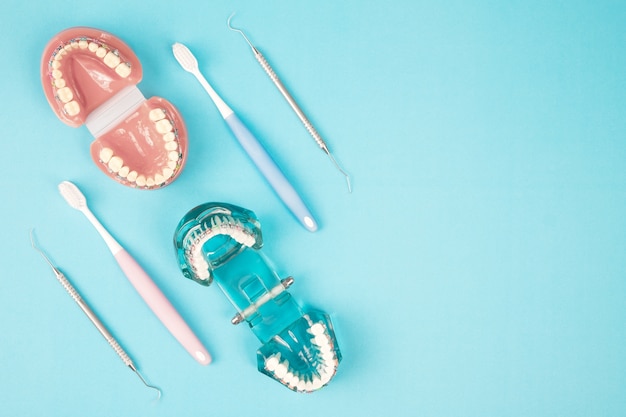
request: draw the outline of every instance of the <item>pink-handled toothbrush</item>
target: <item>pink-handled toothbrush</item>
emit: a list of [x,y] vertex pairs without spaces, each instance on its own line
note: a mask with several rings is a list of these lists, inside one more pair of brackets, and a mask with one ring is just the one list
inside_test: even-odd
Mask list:
[[70,206],[82,212],[96,229],[105,242],[126,276],[137,291],[154,313],[170,332],[192,356],[198,362],[203,365],[208,365],[211,361],[211,356],[203,345],[169,301],[139,264],[131,256],[107,231],[88,208],[85,197],[76,185],[68,181],[62,181],[58,187],[61,194]]

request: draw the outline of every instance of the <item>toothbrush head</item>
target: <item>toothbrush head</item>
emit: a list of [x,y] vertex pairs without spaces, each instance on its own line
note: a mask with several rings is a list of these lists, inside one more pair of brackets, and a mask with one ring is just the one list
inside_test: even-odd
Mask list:
[[199,70],[198,61],[190,50],[183,44],[178,42],[172,45],[172,50],[174,55],[176,59],[184,70],[191,73],[195,73]]
[[85,196],[75,184],[69,181],[62,181],[58,186],[59,191],[62,196],[71,207],[77,210],[83,210],[87,205]]

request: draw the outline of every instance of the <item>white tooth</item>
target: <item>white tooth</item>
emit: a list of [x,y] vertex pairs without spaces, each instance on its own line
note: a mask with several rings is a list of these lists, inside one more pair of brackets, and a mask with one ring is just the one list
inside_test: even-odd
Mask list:
[[151,121],[155,122],[159,120],[161,120],[165,118],[165,114],[163,110],[159,108],[155,108],[149,112],[149,117]]
[[297,390],[299,391],[303,391],[305,390],[306,382],[302,379],[300,379],[297,385]]
[[78,42],[76,41],[72,41],[71,44],[70,44],[73,49],[77,49],[79,46]]
[[59,89],[65,87],[66,85],[66,83],[64,79],[63,78],[59,78],[54,80],[54,86]]
[[289,384],[290,384],[291,381],[294,375],[291,372],[287,372],[287,373],[282,379],[284,383]]
[[123,159],[118,156],[114,156],[109,160],[108,165],[108,166],[110,170],[117,173],[122,167],[123,165]]
[[312,343],[318,346],[324,346],[328,344],[329,344],[329,340],[327,336],[325,334],[321,334],[314,337],[316,338],[311,339]]
[[64,49],[67,51],[71,50],[72,48],[71,44],[68,44],[64,46]]
[[62,60],[64,54],[60,53],[62,52],[60,51],[56,53],[54,57],[54,61],[56,61],[57,62]]
[[104,163],[108,163],[111,158],[113,155],[113,150],[109,148],[105,147],[100,151],[99,156],[100,160]]
[[126,63],[121,63],[115,68],[115,72],[123,78],[127,78],[130,74],[131,70],[130,66]]
[[321,388],[323,385],[323,384],[320,378],[316,376],[314,376],[312,382],[312,388],[313,390],[317,390]]
[[88,42],[86,40],[83,40],[79,41],[78,45],[80,49],[84,49],[88,48]]
[[162,119],[155,123],[156,130],[160,133],[163,134],[170,132],[174,129],[171,123],[168,119]]
[[309,392],[313,391],[313,383],[311,381],[307,381],[305,385],[305,389],[308,393]]
[[320,347],[319,348],[320,353],[330,352],[332,348],[330,343]]
[[171,170],[176,170],[178,166],[178,160],[174,161],[172,160],[168,160],[167,164],[168,168],[173,169]]
[[279,363],[279,359],[274,355],[272,356],[266,360],[265,365],[266,369],[270,371],[274,371],[278,365]]
[[135,171],[130,171],[128,175],[127,176],[127,180],[129,180],[131,182],[135,182],[138,176],[138,173]]
[[167,142],[173,141],[174,140],[176,136],[175,136],[174,132],[169,132],[164,135],[163,136],[163,140]]
[[146,180],[146,186],[151,187],[155,185],[155,179],[152,177],[148,177]]
[[320,372],[320,379],[323,385],[329,382],[332,378],[334,374],[333,373],[326,370],[324,370]]
[[57,69],[54,69],[51,74],[54,79],[58,79],[62,78],[63,75],[61,71]]
[[297,387],[297,386],[300,381],[299,375],[296,373],[294,374],[292,374],[291,378],[287,382],[289,386],[294,388]]
[[110,50],[104,57],[103,62],[110,68],[114,68],[118,65],[119,65],[121,61],[120,57]]
[[61,67],[61,63],[59,61],[55,60],[53,60],[51,64],[51,66],[53,69],[57,69]]
[[130,170],[128,166],[124,166],[118,171],[118,175],[123,178],[126,178],[128,175],[130,171]]
[[173,141],[169,141],[171,142],[166,142],[165,147],[166,150],[170,151],[174,151],[178,149],[178,145],[177,142]]
[[64,103],[67,103],[73,100],[73,94],[70,88],[68,87],[64,87],[57,90],[57,95],[60,101]]
[[70,116],[74,116],[80,113],[80,107],[77,101],[70,101],[70,102],[65,104],[64,107],[65,112]]
[[168,179],[173,175],[174,171],[170,168],[167,167],[163,169],[163,176],[167,179]]
[[323,324],[319,323],[316,323],[312,325],[309,330],[309,333],[314,335],[316,336],[321,334],[324,333],[325,328],[324,328]]
[[95,53],[98,50],[99,46],[98,44],[94,42],[90,42],[88,46],[88,48],[90,51]]
[[335,356],[333,352],[324,352],[322,355],[322,359],[323,359],[325,363],[330,364],[334,362],[335,358]]
[[222,221],[226,227],[230,227],[232,223],[231,224],[231,220],[232,218],[228,216],[223,216],[222,219]]
[[166,180],[166,179],[163,175],[156,173],[154,179],[154,183],[158,185],[163,184]]
[[146,179],[144,175],[138,175],[135,182],[141,187],[145,186],[146,184]]
[[231,237],[237,242],[241,244],[241,239],[240,230],[236,229],[232,231],[231,232]]
[[288,363],[284,362],[277,364],[275,371],[274,369],[274,371],[275,375],[279,378],[282,378],[287,374],[288,370]]
[[179,158],[179,153],[175,151],[172,151],[168,153],[168,159],[171,161],[177,161]]
[[96,51],[95,53],[97,57],[102,58],[107,54],[107,50],[103,47],[99,47]]

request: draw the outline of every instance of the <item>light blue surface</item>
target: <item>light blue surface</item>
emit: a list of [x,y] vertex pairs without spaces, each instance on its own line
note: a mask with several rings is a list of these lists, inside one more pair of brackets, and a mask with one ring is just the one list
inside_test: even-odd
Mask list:
[[[11,0],[3,7],[0,43],[4,58],[1,85],[4,158],[2,166],[2,264],[5,269],[0,286],[0,414],[8,416],[236,416],[281,415],[316,416],[624,416],[626,406],[626,4],[618,1],[451,1],[429,2],[397,1],[238,1],[190,2],[115,0],[103,3],[23,1]],[[294,275],[293,297],[331,313],[344,359],[331,385],[312,395],[295,394],[255,370],[257,340],[247,328],[229,324],[234,311],[217,288],[204,288],[182,277],[177,267],[172,238],[176,224],[189,209],[207,201],[224,201],[252,209],[262,222],[266,252],[282,275]],[[130,45],[144,65],[143,94],[167,98],[183,113],[190,135],[190,154],[183,174],[164,190],[143,192],[123,187],[105,177],[89,159],[89,131],[67,127],[56,118],[43,96],[38,65],[47,41],[58,32],[71,26],[89,26],[112,32]],[[202,368],[182,349],[140,300],[87,220],[63,201],[55,186],[64,179],[79,184],[95,214],[156,281],[214,355],[214,364]],[[171,43],[184,42],[197,55],[202,71],[264,144],[311,207],[321,227],[314,235],[302,228],[279,201],[238,146],[205,92],[173,59]],[[162,401],[152,404],[153,394],[124,366],[58,284],[27,238],[32,226],[41,245],[111,329],[148,380],[164,389]],[[236,10],[235,21],[266,56],[353,179],[354,194],[347,194],[345,180],[310,138],[257,63],[242,38],[226,28],[226,18]]]

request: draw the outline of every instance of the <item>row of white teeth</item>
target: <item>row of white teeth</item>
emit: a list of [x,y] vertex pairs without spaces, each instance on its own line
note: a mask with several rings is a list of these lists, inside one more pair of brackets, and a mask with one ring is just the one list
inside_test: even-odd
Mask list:
[[284,385],[291,389],[301,392],[311,392],[321,388],[329,382],[335,374],[338,366],[338,360],[333,349],[333,345],[324,325],[321,323],[315,323],[306,331],[312,335],[311,342],[319,350],[319,363],[315,373],[308,375],[301,375],[296,371],[290,368],[288,360],[281,360],[281,354],[278,353],[267,358],[265,362],[265,368],[270,372]]
[[151,187],[160,186],[170,179],[179,168],[179,161],[181,157],[178,140],[174,127],[171,121],[167,118],[164,109],[156,108],[149,112],[149,118],[155,125],[157,132],[161,134],[164,142],[164,147],[167,153],[168,158],[167,165],[163,168],[162,172],[152,176],[140,174],[124,163],[124,160],[119,156],[114,154],[114,152],[111,148],[105,147],[100,150],[99,157],[100,161],[107,166],[110,171],[129,182],[139,187]]
[[185,239],[184,246],[188,248],[186,251],[186,257],[190,263],[197,278],[201,280],[206,280],[210,278],[209,265],[202,252],[202,248],[205,242],[218,235],[228,235],[239,243],[245,246],[250,247],[254,245],[256,241],[254,236],[239,220],[227,215],[213,215],[210,222],[202,223],[198,226],[189,232]]
[[71,117],[79,114],[81,110],[80,105],[74,98],[74,94],[63,77],[62,66],[62,59],[74,50],[79,50],[90,51],[103,61],[105,65],[112,69],[122,78],[127,78],[131,73],[131,67],[129,63],[122,60],[118,51],[112,49],[106,45],[86,38],[72,40],[63,46],[59,47],[53,56],[49,64],[50,68],[50,73],[55,90],[55,96],[63,105],[64,112]]

